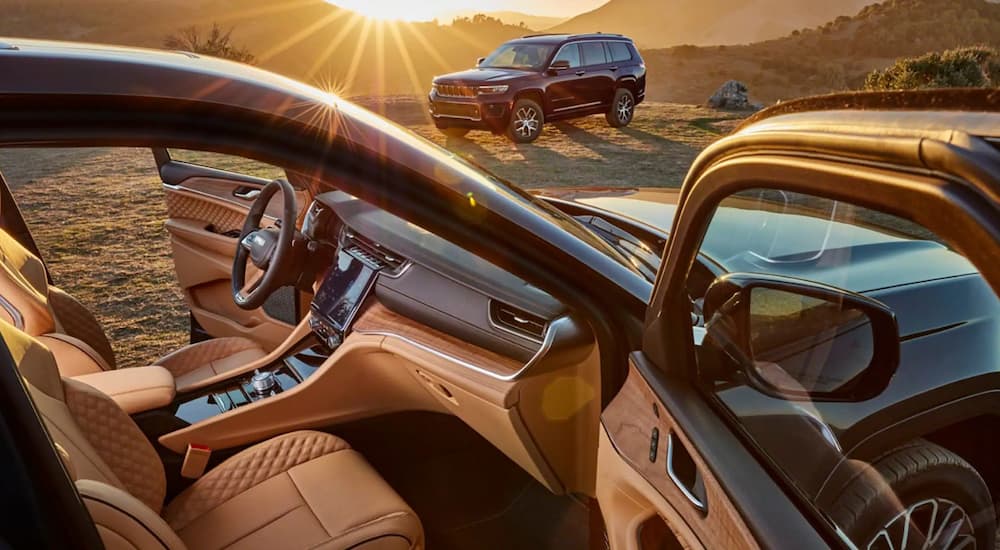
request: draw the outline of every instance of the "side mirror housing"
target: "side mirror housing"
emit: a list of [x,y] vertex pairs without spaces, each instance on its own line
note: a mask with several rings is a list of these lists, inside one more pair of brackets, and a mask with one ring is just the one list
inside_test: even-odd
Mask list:
[[566,70],[570,68],[570,62],[567,60],[556,60],[551,63],[548,70],[551,73],[558,73],[559,71]]
[[900,351],[898,327],[894,313],[880,302],[859,294],[812,282],[782,276],[737,273],[719,277],[708,289],[704,302],[706,360],[729,364],[709,366],[712,371],[721,368],[742,373],[748,385],[766,394],[784,399],[816,401],[862,401],[875,397],[885,390],[898,367]]
[[487,58],[483,57],[479,57],[476,61],[476,66],[478,66],[482,64],[485,60]]

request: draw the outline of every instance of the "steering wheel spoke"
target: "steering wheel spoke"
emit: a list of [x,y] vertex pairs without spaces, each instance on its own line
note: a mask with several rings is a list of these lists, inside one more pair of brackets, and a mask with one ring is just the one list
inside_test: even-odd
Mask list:
[[[293,266],[291,253],[297,215],[295,192],[288,180],[278,179],[270,182],[263,188],[251,207],[238,240],[232,272],[232,292],[235,304],[243,309],[251,310],[259,308],[271,293],[283,284]],[[280,190],[282,194],[283,208],[280,222],[264,228],[259,227],[272,197]],[[247,282],[247,262],[251,263],[258,269]]]

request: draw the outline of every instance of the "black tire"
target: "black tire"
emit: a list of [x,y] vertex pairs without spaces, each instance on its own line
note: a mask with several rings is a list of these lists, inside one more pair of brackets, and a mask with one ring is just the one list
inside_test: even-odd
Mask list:
[[606,120],[611,127],[620,128],[628,125],[634,117],[635,99],[631,91],[625,88],[618,88],[615,93],[609,109],[606,113]]
[[445,135],[449,137],[460,138],[466,136],[470,130],[469,128],[458,127],[442,126],[437,126],[438,130]]
[[541,133],[544,122],[544,114],[540,105],[535,101],[528,99],[520,99],[515,102],[507,126],[507,137],[517,143],[529,143],[535,141]]
[[[875,538],[886,536],[899,546],[894,535],[902,533],[901,526],[906,524],[903,514],[912,507],[914,525],[923,528],[931,510],[950,510],[952,504],[957,505],[966,515],[970,522],[961,521],[959,534],[972,535],[975,539],[975,548],[993,550],[996,534],[996,519],[989,489],[977,471],[962,458],[942,447],[923,440],[916,440],[890,452],[859,473],[838,496],[831,509],[831,519],[861,548],[882,548]],[[948,523],[954,518],[962,518],[953,511]]]

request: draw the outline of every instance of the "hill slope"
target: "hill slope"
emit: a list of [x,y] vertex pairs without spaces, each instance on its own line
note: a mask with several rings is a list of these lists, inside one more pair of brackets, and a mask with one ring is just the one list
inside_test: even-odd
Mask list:
[[477,57],[486,55],[500,43],[528,32],[525,28],[504,24],[496,19],[459,20],[447,26],[434,23],[385,23],[367,19],[321,0],[302,0],[278,2],[271,0],[0,0],[0,36],[42,38],[120,44],[161,48],[165,37],[187,26],[199,25],[205,30],[213,21],[234,29],[232,36],[236,45],[245,46],[257,57],[258,66],[310,82],[317,82],[348,95],[361,94],[427,93],[432,76],[472,66]]
[[797,29],[822,24],[839,16],[853,14],[871,1],[867,0],[611,0],[601,7],[573,18],[552,28],[550,32],[610,32],[627,34],[642,47],[653,48],[686,44],[705,45],[750,43],[786,35]]
[[887,67],[897,58],[958,47],[984,44],[1000,48],[1000,4],[979,0],[890,0],[866,7],[853,17],[841,17],[820,27],[796,32],[783,38],[742,46],[701,47],[686,46],[642,51],[650,74],[649,98],[682,102],[704,102],[714,90],[726,80],[737,79],[746,82],[755,98],[765,102],[861,87],[865,75],[873,69]]

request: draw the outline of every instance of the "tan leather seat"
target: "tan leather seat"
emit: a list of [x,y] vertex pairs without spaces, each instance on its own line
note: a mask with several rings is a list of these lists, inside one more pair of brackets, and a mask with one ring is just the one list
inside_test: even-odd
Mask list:
[[52,354],[36,340],[0,320],[0,334],[6,342],[50,434],[107,548],[353,548],[370,550],[422,548],[424,532],[416,515],[385,481],[345,441],[323,432],[301,431],[282,435],[251,447],[216,466],[163,507],[166,486],[164,469],[153,447],[133,421],[110,398],[78,380],[60,377]]
[[[15,239],[0,229],[0,317],[37,339],[54,353],[63,376],[73,376],[117,368],[115,357],[107,337],[99,322],[89,310],[70,295],[48,284],[47,274],[43,263]],[[163,366],[174,375],[179,390],[190,384],[229,370],[240,367],[265,356],[265,352],[252,340],[239,337],[214,339],[187,346],[149,364]]]

